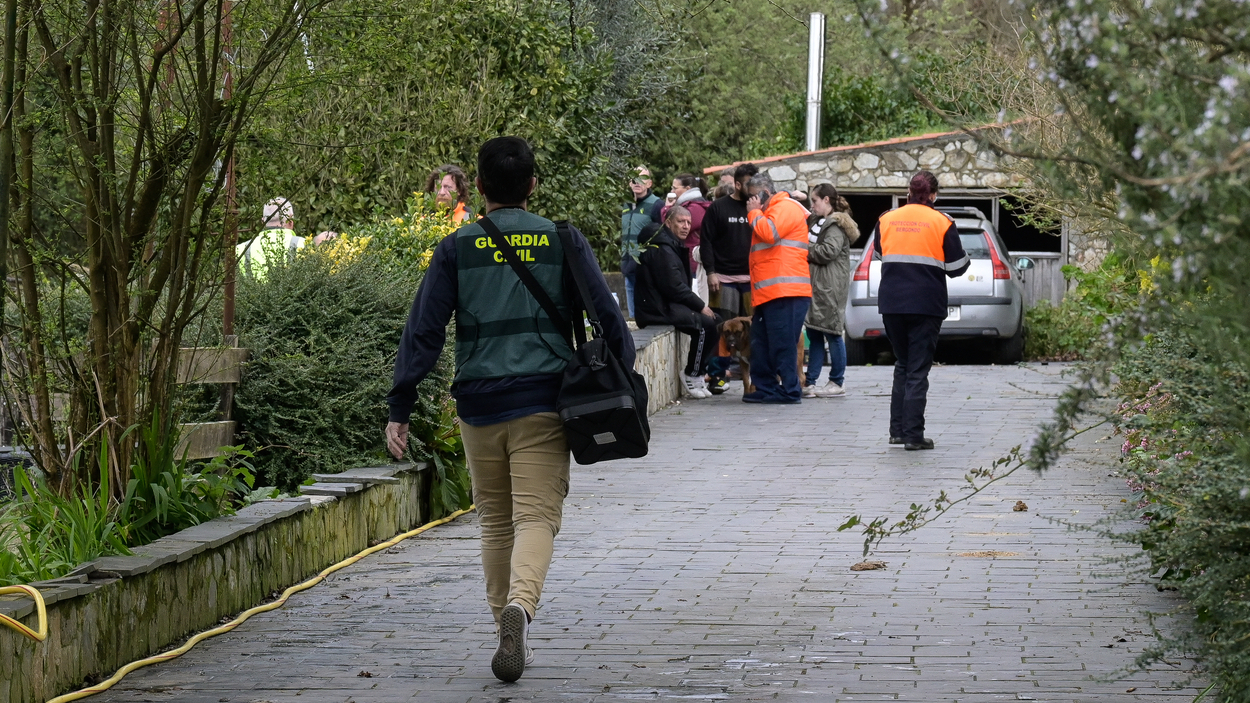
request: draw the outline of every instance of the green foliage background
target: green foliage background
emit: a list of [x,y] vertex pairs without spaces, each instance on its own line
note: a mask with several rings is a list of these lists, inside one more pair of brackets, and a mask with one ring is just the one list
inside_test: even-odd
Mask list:
[[454,0],[433,4],[380,0],[344,0],[311,31],[306,55],[290,61],[285,83],[260,113],[240,162],[245,212],[258,214],[265,199],[283,193],[294,201],[300,233],[351,228],[378,215],[397,212],[414,191],[422,189],[428,173],[442,163],[459,163],[473,178],[477,148],[488,138],[506,134],[525,137],[535,149],[540,182],[530,209],[551,219],[570,219],[605,253],[617,237],[616,204],[622,197],[626,158],[642,133],[640,122],[650,106],[648,94],[667,85],[652,69],[665,55],[655,47],[662,30],[643,40],[630,28],[633,15],[610,3],[514,2],[507,0]]

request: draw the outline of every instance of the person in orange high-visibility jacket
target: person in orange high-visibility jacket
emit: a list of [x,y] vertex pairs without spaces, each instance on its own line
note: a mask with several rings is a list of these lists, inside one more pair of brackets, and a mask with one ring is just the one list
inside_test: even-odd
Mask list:
[[797,404],[801,402],[801,389],[797,356],[795,350],[811,300],[811,288],[808,261],[808,211],[785,192],[778,192],[768,174],[762,171],[751,178],[747,187],[748,220],[752,228],[752,242],[749,258],[752,301],[754,306],[751,333],[751,380],[757,390],[743,396],[744,402],[758,403]]
[[458,225],[477,219],[466,203],[470,194],[468,178],[463,169],[453,164],[443,164],[429,174],[425,186],[425,192],[434,194],[436,205],[448,209],[453,222]]
[[878,305],[896,360],[894,373],[889,432],[891,444],[904,444],[907,450],[933,449],[934,441],[924,437],[929,372],[948,302],[946,278],[959,276],[969,268],[970,263],[952,219],[932,208],[937,196],[938,182],[932,172],[920,171],[911,178],[907,205],[882,215],[874,232],[874,255],[882,260]]

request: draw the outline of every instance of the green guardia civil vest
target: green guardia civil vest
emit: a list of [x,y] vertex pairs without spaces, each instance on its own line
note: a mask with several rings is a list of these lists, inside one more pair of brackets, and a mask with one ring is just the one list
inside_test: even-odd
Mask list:
[[[563,373],[573,353],[566,338],[521,281],[480,225],[473,222],[456,231],[458,294],[456,313],[456,382],[516,376]],[[563,284],[563,250],[554,222],[517,208],[504,208],[493,212],[488,216],[508,239],[566,319],[570,317]]]

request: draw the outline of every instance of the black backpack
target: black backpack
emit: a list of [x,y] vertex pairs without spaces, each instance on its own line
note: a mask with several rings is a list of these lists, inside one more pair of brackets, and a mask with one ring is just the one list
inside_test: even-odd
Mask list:
[[[567,221],[555,223],[564,253],[565,265],[576,286],[575,305],[570,305],[574,320],[565,320],[550,297],[493,222],[484,217],[478,221],[507,262],[547,314],[565,334],[574,353],[565,371],[557,402],[557,406],[573,456],[579,465],[625,458],[639,458],[647,455],[650,432],[647,416],[648,394],[644,378],[634,370],[626,368],[608,346],[581,267],[572,257],[573,241]],[[587,340],[582,312],[593,331],[593,338]],[[576,343],[567,334],[571,324]]]

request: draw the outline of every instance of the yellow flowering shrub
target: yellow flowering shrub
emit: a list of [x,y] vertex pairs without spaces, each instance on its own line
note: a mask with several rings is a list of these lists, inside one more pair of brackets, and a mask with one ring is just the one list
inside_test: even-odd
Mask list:
[[428,266],[435,248],[442,239],[455,231],[457,227],[446,208],[436,206],[426,194],[414,193],[403,216],[378,218],[371,222],[346,229],[336,238],[311,249],[317,256],[325,256],[337,263],[351,261],[362,256],[372,257],[383,265],[397,265],[415,273],[424,271]]

